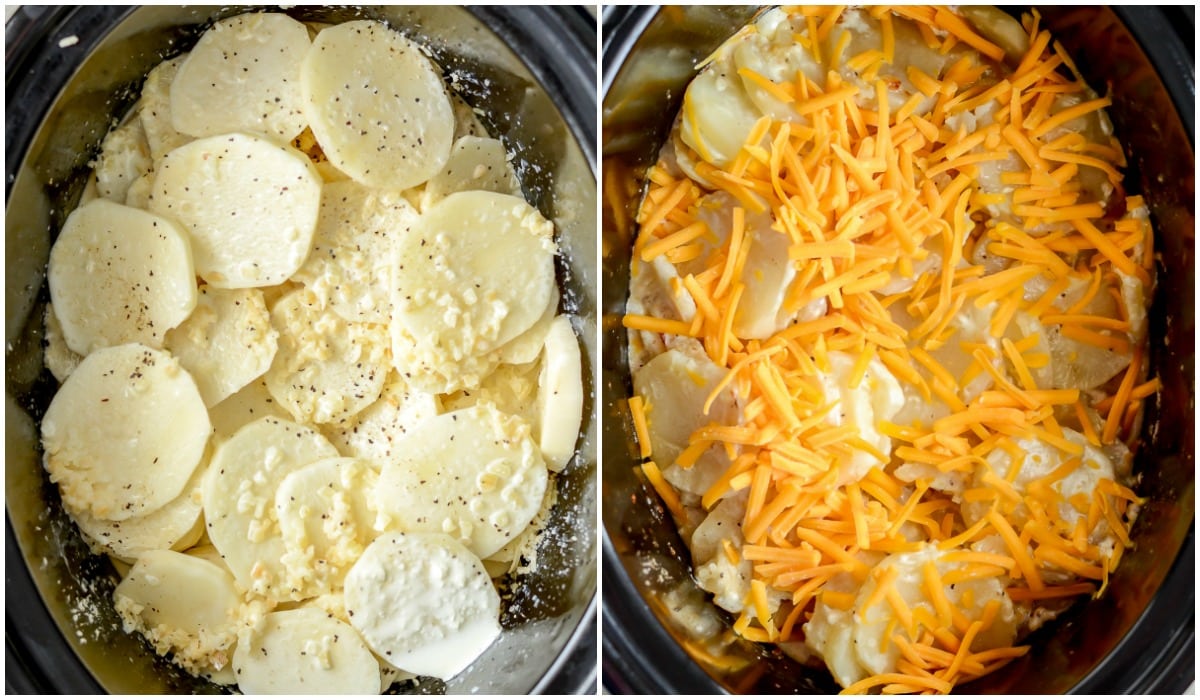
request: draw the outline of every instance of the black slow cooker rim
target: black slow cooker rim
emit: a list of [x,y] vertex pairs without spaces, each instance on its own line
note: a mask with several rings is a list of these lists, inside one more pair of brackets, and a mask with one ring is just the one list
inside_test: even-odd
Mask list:
[[[1184,693],[1195,680],[1195,527],[1194,521],[1170,570],[1141,617],[1105,659],[1070,690],[1069,694]],[[625,693],[711,695],[729,693],[695,663],[661,624],[645,624],[656,617],[630,578],[606,529],[602,534],[604,579],[601,680],[609,692]],[[1194,14],[1163,8],[1139,6],[1117,6],[1112,9],[1125,24],[1157,70],[1193,144],[1195,140]],[[656,6],[606,6],[603,13],[602,100],[606,99],[613,80],[631,50],[660,7]],[[642,652],[653,648],[654,656]]]
[[[116,26],[137,7],[37,7],[33,15],[18,11],[6,24],[6,103],[24,106],[16,115],[6,109],[6,201],[33,137],[58,94],[45,91],[41,86],[65,84],[82,59],[108,34],[94,32],[98,11],[109,28]],[[548,93],[559,96],[558,108],[591,168],[596,173],[596,94],[594,89],[596,58],[594,18],[583,6],[471,6],[466,9],[492,29],[509,47],[540,47],[538,54],[518,56]],[[73,652],[45,605],[28,569],[6,508],[5,525],[6,557],[5,692],[31,695],[36,693],[101,694],[106,691]],[[532,692],[536,694],[591,694],[597,689],[596,638],[598,603],[594,593],[574,633]],[[79,39],[67,55],[56,39],[71,36]],[[20,79],[36,65],[43,77],[35,82]]]

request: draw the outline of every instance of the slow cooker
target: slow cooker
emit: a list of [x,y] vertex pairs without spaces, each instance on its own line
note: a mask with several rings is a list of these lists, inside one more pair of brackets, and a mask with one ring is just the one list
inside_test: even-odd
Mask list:
[[[1141,491],[1149,500],[1132,530],[1136,548],[1127,554],[1102,598],[1079,603],[1028,639],[1033,651],[1000,672],[955,689],[962,693],[1181,693],[1194,682],[1195,566],[1194,521],[1195,426],[1194,13],[1180,8],[1120,7],[1041,7],[1043,21],[1068,50],[1092,86],[1112,91],[1111,118],[1129,153],[1129,191],[1143,193],[1151,209],[1159,247],[1158,284],[1152,307],[1152,367],[1165,388],[1147,410],[1143,443],[1135,463]],[[654,491],[634,475],[638,454],[626,401],[632,392],[622,317],[628,291],[630,251],[644,174],[665,139],[696,64],[756,14],[756,7],[608,7],[604,15],[601,152],[604,175],[602,238],[604,412],[603,416],[602,517],[604,526],[603,683],[612,692],[711,694],[716,693],[837,693],[840,689],[826,671],[795,662],[776,649],[744,641],[732,634],[731,619],[713,606],[691,578],[690,555]]]
[[[154,64],[189,49],[212,21],[255,8],[219,7],[23,6],[6,23],[6,690],[21,693],[144,693],[217,692],[222,688],[193,678],[157,656],[140,637],[123,633],[110,599],[117,575],[108,559],[92,555],[61,508],[56,488],[49,484],[42,469],[37,424],[56,386],[42,364],[43,310],[48,298],[44,280],[48,251],[67,214],[77,202],[102,137],[136,99],[141,82]],[[382,19],[427,47],[467,102],[483,111],[482,121],[510,148],[526,197],[557,225],[562,251],[558,271],[566,311],[577,315],[580,330],[596,327],[595,16],[580,7],[291,7],[285,11],[301,21],[336,22],[364,18]],[[505,579],[501,637],[472,667],[449,682],[427,680],[410,689],[422,693],[593,693],[596,687],[596,473],[598,350],[594,333],[582,333],[585,383],[585,416],[577,455],[558,481],[558,498],[536,572]]]

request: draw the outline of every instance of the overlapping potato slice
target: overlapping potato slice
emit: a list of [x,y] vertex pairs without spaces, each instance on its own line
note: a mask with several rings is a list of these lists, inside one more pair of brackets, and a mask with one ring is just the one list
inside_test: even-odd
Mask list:
[[68,348],[83,356],[99,348],[135,342],[161,349],[164,334],[188,317],[197,301],[192,252],[186,235],[169,219],[99,198],[70,213],[51,251],[48,272],[50,293]]
[[299,586],[291,586],[283,560],[286,551],[274,505],[275,493],[286,476],[299,468],[319,460],[338,456],[336,449],[315,430],[293,422],[274,418],[262,418],[245,426],[217,447],[202,487],[202,500],[208,536],[221,553],[239,584],[253,593],[279,600],[301,600],[309,594]]
[[310,289],[298,289],[280,298],[271,312],[272,323],[279,332],[279,346],[274,362],[264,377],[271,395],[299,421],[306,423],[330,423],[350,418],[376,401],[381,394],[388,371],[388,339],[386,326],[346,321],[320,302]]
[[60,383],[65,381],[84,358],[73,351],[67,346],[63,333],[61,323],[54,311],[53,304],[47,304],[44,314],[45,339],[44,361],[46,366]]
[[193,140],[190,136],[181,133],[174,129],[171,110],[170,89],[181,65],[187,59],[187,54],[183,54],[162,62],[150,70],[142,87],[139,115],[145,133],[153,163],[158,163],[168,152]]
[[376,509],[374,498],[379,469],[365,460],[337,457],[317,461],[289,474],[281,481],[275,494],[274,506],[286,552],[284,564],[294,585],[310,591],[333,591],[340,586],[345,573],[377,534],[374,526]]
[[276,352],[278,333],[272,326],[262,292],[256,289],[225,290],[201,285],[196,307],[189,318],[166,335],[165,346],[193,376],[207,406],[214,406],[262,375],[270,366]]
[[409,434],[416,432],[423,421],[440,413],[442,407],[438,395],[411,388],[397,372],[393,371],[389,373],[379,399],[362,411],[344,420],[326,424],[324,433],[343,455],[368,460],[379,465],[387,464],[392,458],[394,446]]
[[233,655],[233,663],[240,691],[246,694],[375,694],[380,692],[380,667],[373,654],[353,627],[314,607],[301,607],[296,609],[271,612],[265,616],[261,627],[241,641]]
[[454,115],[443,81],[418,46],[382,23],[365,20],[348,22],[321,30],[302,64],[301,75],[305,112],[311,127],[331,163],[357,181],[372,187],[402,189],[419,185],[441,171],[449,156],[454,128]]
[[390,317],[390,280],[393,261],[393,242],[398,235],[416,223],[418,213],[399,191],[371,189],[348,180],[326,184],[322,191],[321,206],[311,254],[293,277],[327,300],[330,308],[348,321],[386,324]]
[[510,163],[504,145],[497,139],[475,136],[463,136],[454,142],[448,159],[442,170],[426,182],[421,199],[421,209],[425,210],[447,195],[456,192],[481,190],[521,196],[520,184]]
[[132,184],[150,171],[152,167],[150,147],[142,121],[136,112],[107,135],[101,145],[101,151],[94,164],[94,169],[98,195],[118,203],[126,203],[128,192]]
[[351,622],[374,651],[400,668],[419,674],[446,679],[455,676],[477,658],[499,634],[499,596],[478,557],[454,539],[441,533],[420,534],[387,533],[376,539],[346,576],[345,603]]
[[574,454],[583,414],[583,390],[581,357],[577,338],[568,316],[557,316],[546,336],[538,393],[539,418],[537,432],[540,447],[548,468],[555,472],[561,471]]
[[549,477],[541,453],[524,421],[502,414],[489,404],[483,404],[430,418],[421,424],[419,431],[396,443],[391,460],[383,465],[375,498],[380,512],[390,520],[386,528],[410,532],[434,532],[450,534],[468,546],[478,557],[487,557],[518,535],[538,511]]
[[272,397],[266,385],[265,379],[260,377],[252,381],[235,393],[209,409],[209,414],[213,427],[215,440],[224,440],[236,433],[240,428],[260,418],[269,417],[291,420],[291,414]]
[[56,393],[41,423],[46,468],[69,510],[108,520],[123,520],[151,513],[179,496],[202,460],[212,427],[192,377],[169,355],[137,343],[101,349],[86,357]]
[[[440,366],[485,355],[530,328],[542,314],[555,288],[553,228],[535,209],[517,197],[489,192],[474,191],[451,194],[422,215],[418,223],[398,238],[393,271],[393,355],[398,367]],[[419,339],[419,346],[404,341]]]
[[218,21],[205,32],[180,66],[170,89],[172,126],[179,132],[198,138],[238,132],[253,132],[271,136],[282,142],[291,141],[307,124],[301,105],[300,66],[310,47],[309,31],[305,25],[281,13],[264,12],[239,15]]
[[166,549],[182,550],[194,545],[205,532],[201,516],[200,484],[207,469],[199,468],[194,473],[182,493],[162,507],[142,515],[118,521],[97,518],[86,511],[68,512],[94,548],[128,562],[133,562],[147,552]]
[[224,668],[228,662],[228,655],[236,643],[240,619],[241,597],[230,574],[217,565],[194,556],[168,550],[155,550],[143,554],[114,591],[114,601],[128,631],[137,630],[150,640],[159,654],[171,653],[174,660],[188,669]]
[[308,256],[317,219],[322,179],[307,157],[295,149],[251,134],[235,133],[194,140],[169,152],[156,169],[149,210],[180,222],[191,237],[196,273],[212,286],[222,288],[262,287],[278,284],[291,277]]

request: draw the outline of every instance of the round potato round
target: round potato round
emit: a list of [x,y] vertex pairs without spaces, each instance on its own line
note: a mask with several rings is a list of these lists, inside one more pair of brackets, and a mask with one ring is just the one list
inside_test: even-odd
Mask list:
[[457,675],[481,654],[499,634],[499,596],[478,557],[446,535],[389,533],[379,537],[368,547],[346,576],[344,599],[349,620],[376,653],[404,670],[445,680]]
[[137,343],[161,349],[165,333],[185,320],[198,302],[192,253],[187,236],[169,219],[99,198],[70,214],[51,252],[48,270],[50,292],[66,345],[83,356],[101,347]]
[[180,495],[201,461],[212,429],[207,411],[194,381],[178,361],[165,353],[139,344],[128,344],[99,350],[87,356],[55,395],[41,423],[46,467],[52,482],[57,483],[67,510],[116,521],[152,513]]
[[268,12],[241,15],[220,20],[205,32],[181,65],[170,89],[171,118],[175,130],[194,137],[204,137],[244,131],[255,132],[276,137],[282,142],[290,141],[304,129],[307,123],[301,108],[300,65],[311,44],[307,27],[284,14]]
[[266,287],[284,282],[300,267],[308,256],[316,226],[322,180],[309,158],[291,146],[279,145],[259,136],[236,133],[195,140],[168,153],[155,171],[150,206],[154,213],[180,221],[190,235],[196,273],[215,288]]
[[[425,354],[457,360],[487,354],[530,328],[542,315],[555,289],[553,225],[522,199],[494,192],[472,191],[451,194],[426,211],[415,225],[397,239],[393,269],[393,345],[397,345],[398,332],[419,340]],[[399,347],[393,355],[403,357]]]
[[449,97],[438,72],[417,46],[397,32],[377,22],[364,20],[348,22],[324,29],[317,36],[300,69],[304,108],[313,132],[330,162],[356,181],[371,187],[405,189],[421,184],[442,170],[450,154],[455,121]]

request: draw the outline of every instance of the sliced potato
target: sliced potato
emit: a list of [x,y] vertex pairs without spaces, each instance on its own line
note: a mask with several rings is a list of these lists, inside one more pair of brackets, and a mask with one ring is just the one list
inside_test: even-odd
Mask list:
[[449,157],[443,169],[425,183],[420,206],[424,211],[447,195],[456,192],[482,190],[521,196],[520,184],[512,167],[503,144],[497,139],[474,136],[465,136],[456,140],[451,149]]
[[[894,634],[907,635],[903,624],[899,624],[894,608],[887,604],[866,606],[866,602],[874,596],[880,577],[868,576],[858,593],[853,618],[854,633],[851,644],[857,659],[867,675],[895,672],[900,655],[899,647],[891,639]],[[971,648],[979,651],[1010,646],[1016,638],[1017,616],[1002,579],[998,577],[968,579],[944,587],[945,599],[969,621],[981,620],[987,603],[994,600],[1000,604],[990,626],[978,634]],[[969,565],[945,560],[948,554],[930,542],[917,551],[893,554],[876,564],[876,569],[885,570],[890,568],[897,572],[894,588],[910,609],[921,608],[936,616],[937,611],[926,586],[925,564],[932,563],[942,577],[952,571],[969,569]]]
[[528,424],[505,415],[486,404],[432,417],[421,424],[420,430],[395,445],[393,459],[382,466],[376,497],[380,512],[390,520],[384,528],[410,532],[435,532],[453,535],[483,559],[520,534],[538,511],[549,477],[540,451],[531,436]]
[[352,624],[376,653],[408,672],[445,679],[454,677],[476,659],[500,633],[499,618],[500,599],[479,558],[451,537],[440,534],[408,534],[390,533],[380,536],[366,551],[346,576],[345,603]]
[[87,539],[99,550],[112,556],[131,562],[150,551],[171,549],[182,550],[194,545],[204,533],[201,511],[200,485],[206,470],[202,468],[196,470],[181,494],[162,507],[144,515],[117,521],[96,518],[85,511],[69,513]]
[[190,670],[198,671],[203,668],[224,669],[237,639],[241,606],[241,597],[230,574],[212,562],[167,549],[144,553],[113,592],[115,605],[128,630],[138,630],[152,643],[159,654],[171,653],[174,661]]
[[209,409],[209,414],[214,430],[214,437],[218,440],[224,440],[236,433],[240,428],[260,418],[267,417],[281,418],[291,420],[291,414],[271,396],[264,379],[260,377]]
[[253,593],[279,600],[300,600],[308,596],[303,586],[291,586],[283,560],[286,552],[274,506],[275,493],[280,483],[291,472],[319,460],[338,456],[334,447],[315,430],[289,421],[272,418],[262,418],[243,427],[229,439],[217,447],[202,486],[202,500],[208,535],[225,560],[240,585]]
[[648,405],[647,419],[652,452],[651,456],[660,467],[672,464],[687,445],[692,434],[709,423],[728,424],[736,417],[736,407],[733,392],[727,388],[718,394],[707,414],[702,410],[710,393],[725,375],[725,371],[706,357],[697,357],[672,349],[654,358],[633,375],[635,393],[643,398]]
[[340,587],[345,573],[377,533],[374,527],[376,510],[373,497],[379,468],[363,460],[339,457],[320,460],[290,473],[281,481],[275,494],[274,507],[286,550],[284,562],[290,577],[299,582],[310,594],[314,591],[330,592]]
[[378,694],[380,690],[380,667],[373,654],[353,627],[314,607],[301,607],[296,609],[272,612],[265,616],[262,627],[240,642],[233,656],[233,664],[240,691],[246,694]]
[[83,356],[99,348],[134,342],[161,349],[165,332],[187,319],[197,302],[192,253],[186,235],[169,219],[99,198],[71,212],[49,256],[48,279],[50,293],[68,348]]
[[310,289],[299,289],[284,296],[275,305],[271,314],[272,325],[280,332],[279,347],[274,362],[265,375],[267,386],[272,396],[300,422],[329,423],[348,419],[375,402],[381,394],[388,372],[388,339],[386,327],[375,324],[348,322],[323,305]]
[[41,423],[46,468],[52,482],[57,484],[67,509],[106,520],[124,520],[153,512],[179,496],[201,462],[212,427],[195,382],[173,357],[143,345],[130,344],[97,350],[85,359],[56,393]]
[[379,399],[362,411],[344,420],[326,424],[324,428],[325,434],[343,455],[371,461],[378,465],[384,465],[392,459],[394,444],[411,432],[415,433],[423,421],[441,412],[441,403],[438,396],[410,387],[400,374],[392,370],[388,377]]
[[243,14],[218,21],[205,32],[180,66],[170,91],[172,125],[179,132],[198,138],[238,132],[262,133],[286,143],[304,130],[307,122],[301,107],[300,66],[311,44],[306,26],[282,13],[261,12]]
[[168,153],[156,171],[150,203],[151,211],[179,221],[191,236],[196,273],[215,288],[263,287],[278,284],[288,279],[307,258],[316,226],[322,179],[307,157],[292,147],[247,134],[235,133],[195,140]]
[[331,309],[350,322],[388,323],[390,315],[390,283],[394,238],[415,224],[419,215],[400,192],[371,189],[348,180],[326,184],[322,191],[321,206],[313,242],[313,249],[303,266],[293,275],[293,279],[302,282],[327,301]]
[[320,31],[302,64],[301,83],[304,95],[304,109],[312,130],[330,162],[358,182],[377,188],[404,189],[419,185],[442,170],[449,156],[454,128],[454,115],[446,89],[436,69],[416,45],[394,30],[378,22],[363,20],[343,23]]
[[[542,314],[555,288],[553,226],[525,201],[509,195],[477,191],[451,194],[422,215],[418,223],[398,238],[393,273],[393,333],[406,332],[420,341],[420,355],[457,359],[489,353],[530,328]],[[394,347],[392,356],[403,359],[406,348]]]
[[46,366],[60,383],[65,381],[84,358],[69,348],[63,335],[61,323],[54,311],[53,304],[47,304],[44,314],[44,321],[45,329],[44,334],[45,342],[44,361]]
[[537,426],[537,438],[548,468],[555,472],[561,471],[573,456],[579,436],[583,410],[583,388],[581,356],[578,339],[568,317],[560,315],[554,320],[546,337],[538,392],[539,420]]
[[695,151],[701,159],[719,167],[728,166],[742,147],[758,119],[764,116],[748,97],[731,61],[719,61],[713,63],[689,84],[685,93],[680,136],[682,142]]
[[151,170],[152,166],[151,152],[144,127],[140,118],[135,114],[124,123],[113,130],[105,137],[101,145],[101,151],[94,164],[98,195],[118,203],[126,203],[128,192],[132,184]]
[[532,426],[538,424],[538,397],[541,363],[536,361],[520,365],[502,364],[485,376],[478,387],[459,391],[441,398],[444,411],[455,411],[483,403],[491,404],[503,413],[521,418]]
[[184,54],[162,62],[150,71],[142,87],[139,115],[146,136],[152,159],[155,165],[170,151],[189,142],[193,138],[177,131],[174,127],[171,113],[170,90],[180,66],[188,55]]
[[187,320],[167,333],[165,345],[192,375],[208,407],[214,406],[262,375],[270,366],[276,351],[278,334],[271,325],[270,317],[261,291],[254,289],[225,290],[202,285],[196,308]]
[[551,326],[558,314],[558,308],[560,299],[557,287],[552,290],[550,298],[542,314],[529,329],[507,342],[498,349],[498,358],[502,363],[518,365],[527,364],[536,360],[540,354]]

